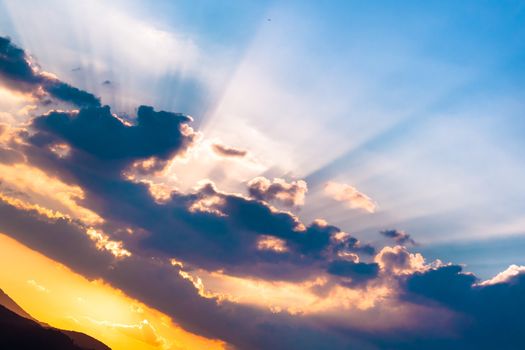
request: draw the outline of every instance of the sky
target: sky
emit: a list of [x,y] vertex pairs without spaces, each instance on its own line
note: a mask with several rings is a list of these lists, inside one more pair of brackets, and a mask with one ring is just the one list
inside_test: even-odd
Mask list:
[[[37,2],[0,1],[0,230],[2,264],[11,266],[0,274],[0,287],[36,317],[57,326],[76,328],[104,340],[115,349],[138,348],[167,349],[192,348],[287,349],[291,346],[316,349],[520,348],[518,305],[524,305],[525,269],[525,163],[523,156],[525,121],[525,4],[520,1],[324,1],[78,1],[52,0]],[[87,299],[88,308],[74,301]]]

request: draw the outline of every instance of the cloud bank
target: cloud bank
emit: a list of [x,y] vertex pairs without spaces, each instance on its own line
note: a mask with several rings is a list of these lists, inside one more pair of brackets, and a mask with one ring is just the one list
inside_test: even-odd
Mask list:
[[[191,117],[140,105],[134,117],[126,119],[114,114],[89,93],[70,86],[36,68],[26,53],[4,38],[0,38],[0,79],[9,89],[51,98],[74,105],[78,110],[56,110],[51,102],[48,112],[28,120],[27,125],[1,137],[0,164],[7,169],[22,169],[34,177],[39,174],[61,191],[30,190],[6,175],[1,175],[0,231],[91,279],[101,279],[129,295],[169,315],[186,329],[207,337],[221,339],[237,349],[349,349],[520,349],[524,343],[522,310],[525,305],[525,276],[523,267],[515,267],[487,282],[481,282],[458,265],[428,262],[419,254],[410,252],[405,245],[416,243],[407,233],[395,230],[380,232],[395,241],[396,246],[375,247],[320,219],[305,224],[297,215],[274,208],[270,202],[296,208],[304,203],[307,187],[306,182],[258,177],[248,182],[248,196],[223,191],[209,180],[187,193],[172,188],[163,202],[156,201],[150,190],[156,172],[183,155],[193,146],[196,135],[189,125]],[[271,293],[291,287],[298,298],[306,301],[294,308],[275,307],[270,299],[257,304],[237,301],[235,288],[220,288],[198,274],[247,282],[256,281]],[[370,198],[349,185],[329,181],[325,188],[326,194],[350,207],[374,212],[376,205]],[[129,169],[141,169],[146,180],[135,181],[127,176]],[[99,220],[87,220],[80,213],[94,213]]]

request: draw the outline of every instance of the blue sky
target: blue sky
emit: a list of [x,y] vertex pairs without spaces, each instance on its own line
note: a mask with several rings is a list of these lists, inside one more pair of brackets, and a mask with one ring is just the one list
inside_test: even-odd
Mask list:
[[[297,215],[309,221],[320,216],[367,241],[379,241],[377,231],[393,227],[408,232],[422,245],[416,249],[445,251],[451,261],[467,264],[468,268],[487,277],[505,268],[514,241],[506,237],[524,235],[525,189],[525,163],[523,157],[525,54],[524,4],[518,1],[411,2],[303,1],[272,2],[200,1],[112,2],[110,11],[100,3],[53,1],[58,5],[2,1],[0,20],[3,35],[9,36],[36,57],[41,65],[65,80],[98,95],[117,112],[132,115],[139,101],[159,108],[191,114],[207,136],[250,151],[263,165],[259,175],[305,179],[310,187],[305,205]],[[378,210],[372,214],[346,208],[322,195],[323,183],[332,180],[351,184],[377,202]],[[486,247],[473,257],[467,250],[448,250],[456,242]],[[486,256],[490,260],[482,267],[475,263]],[[515,263],[525,263],[524,258],[517,256]],[[110,79],[111,87],[100,84]]]

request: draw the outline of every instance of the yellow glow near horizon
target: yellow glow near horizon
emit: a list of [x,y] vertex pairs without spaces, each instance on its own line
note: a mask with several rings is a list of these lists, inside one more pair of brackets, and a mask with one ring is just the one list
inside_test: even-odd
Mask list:
[[127,296],[122,292],[99,280],[91,281],[39,253],[32,250],[0,232],[0,263],[3,267],[0,271],[0,287],[24,309],[35,318],[58,328],[83,332],[100,340],[115,350],[124,349],[128,350],[139,349],[143,350],[164,349],[224,349],[224,343],[218,340],[210,340],[185,331],[173,323],[168,316],[141,303]]

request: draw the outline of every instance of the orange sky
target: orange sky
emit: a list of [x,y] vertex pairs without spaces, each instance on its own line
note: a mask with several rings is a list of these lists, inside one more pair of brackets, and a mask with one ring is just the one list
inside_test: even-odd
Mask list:
[[115,350],[124,349],[139,349],[143,350],[164,349],[221,349],[225,346],[221,341],[211,340],[186,332],[172,322],[169,317],[129,297],[100,280],[90,281],[60,264],[30,249],[5,235],[0,234],[0,263],[3,267],[0,271],[0,287],[24,309],[34,317],[53,326],[64,329],[71,329],[84,332],[102,341]]

